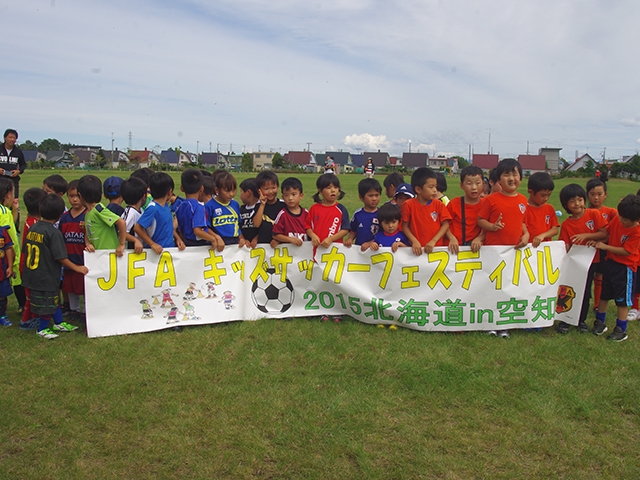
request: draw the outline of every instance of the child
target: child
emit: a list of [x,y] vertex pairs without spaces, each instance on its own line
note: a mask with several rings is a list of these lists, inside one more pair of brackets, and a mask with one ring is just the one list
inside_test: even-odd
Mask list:
[[303,191],[303,186],[300,180],[293,177],[284,180],[281,187],[282,197],[286,207],[280,211],[277,216],[272,229],[273,238],[276,243],[291,243],[298,246],[302,245],[303,241],[307,239],[305,223],[308,213],[306,209],[300,206],[300,202],[304,196]]
[[102,185],[100,179],[93,175],[86,175],[81,177],[77,185],[77,192],[80,198],[81,203],[87,210],[85,213],[85,249],[90,252],[97,250],[108,249],[114,249],[117,256],[123,256],[126,239],[126,225],[123,219],[104,207],[100,202],[102,195]]
[[186,246],[194,246],[211,244],[212,248],[216,248],[221,252],[224,248],[224,243],[221,237],[214,233],[209,231],[207,218],[204,205],[200,204],[198,199],[203,189],[203,175],[201,171],[196,169],[186,169],[181,176],[181,189],[185,194],[185,198],[178,207],[175,214],[178,222],[178,230],[181,234]]
[[[318,192],[313,196],[314,204],[310,209],[305,222],[306,232],[311,240],[314,247],[314,257],[316,247],[329,248],[333,242],[342,243],[343,239],[349,232],[349,217],[347,209],[338,202],[346,195],[341,189],[338,177],[334,174],[324,174],[317,178],[316,185]],[[339,316],[334,316],[334,322],[339,322],[343,319]],[[328,315],[323,315],[320,320],[329,321]]]
[[373,162],[371,158],[369,158],[364,168],[364,175],[368,178],[372,178],[375,174],[375,165]]
[[392,252],[396,252],[399,247],[407,247],[410,243],[400,228],[401,214],[401,210],[399,206],[388,203],[380,207],[377,213],[378,222],[381,228],[375,235],[373,240],[362,245],[361,250],[366,251],[369,247],[373,250],[377,250],[381,247],[391,247]]
[[149,188],[153,200],[144,211],[134,227],[134,231],[147,247],[149,247],[160,256],[164,248],[171,248],[177,246],[179,250],[184,250],[185,245],[177,232],[177,222],[174,222],[173,216],[170,208],[167,203],[173,193],[174,183],[173,179],[167,173],[161,172],[157,172],[149,179]]
[[264,171],[257,174],[256,181],[260,196],[260,202],[254,218],[254,226],[259,229],[258,238],[257,243],[270,243],[272,240],[272,226],[278,214],[285,206],[284,202],[277,198],[279,184],[277,175],[273,172],[269,171]]
[[[597,209],[608,223],[617,215],[617,210],[611,207],[605,206],[604,203],[607,197],[607,190],[606,183],[599,178],[593,178],[587,182],[586,189],[589,201],[589,208]],[[594,304],[597,308],[600,300],[600,293],[602,289],[602,279],[603,275],[599,268],[604,262],[605,252],[598,252],[600,255],[600,265],[596,267],[594,275]]]
[[603,268],[603,285],[601,297],[593,327],[593,333],[599,336],[607,331],[606,322],[606,312],[609,300],[614,299],[617,307],[617,321],[613,333],[606,339],[618,342],[625,341],[628,337],[626,332],[628,310],[632,303],[633,284],[640,255],[640,197],[633,195],[628,195],[619,202],[616,216],[612,219],[607,227],[608,237],[608,243],[589,241],[597,248],[606,251],[606,258]]
[[108,201],[107,209],[108,209],[117,215],[121,217],[124,212],[124,208],[121,206],[123,199],[121,195],[121,186],[123,182],[123,178],[112,176],[106,179],[103,184],[104,196]]
[[140,239],[135,234],[135,226],[142,214],[142,205],[146,202],[147,196],[147,185],[139,178],[135,177],[131,177],[123,182],[121,188],[121,194],[124,201],[127,205],[121,217],[125,222],[126,226],[126,238],[127,242],[126,249],[133,249],[135,253],[141,253],[143,250],[143,245]]
[[436,172],[437,180],[437,198],[445,204],[445,207],[450,202],[449,198],[444,194],[447,189],[447,183],[445,175],[441,172]]
[[149,181],[151,177],[155,172],[151,169],[147,167],[148,168],[141,168],[136,170],[130,175],[129,179],[137,178],[143,182],[147,188],[147,196],[141,208],[143,212],[152,200],[151,196],[148,191]]
[[394,172],[385,177],[383,184],[385,191],[386,196],[390,199],[389,203],[395,203],[395,196],[396,190],[398,186],[404,183],[404,177],[400,173]]
[[[23,274],[23,282],[25,287],[29,289],[30,297],[31,311],[39,316],[37,334],[46,339],[52,339],[58,336],[55,332],[69,332],[79,328],[63,321],[61,316],[54,322],[53,329],[49,328],[52,315],[58,310],[60,273],[61,266],[75,271],[81,274],[85,275],[89,272],[85,266],[76,265],[67,258],[67,252],[62,233],[52,225],[60,219],[65,209],[65,203],[59,195],[49,194],[41,202],[39,208],[41,219],[29,229],[25,239],[25,260]],[[98,199],[101,195],[101,189],[98,189]]]
[[348,236],[344,241],[344,246],[351,247],[354,243],[360,246],[372,241],[379,228],[377,215],[381,192],[381,186],[378,181],[372,178],[362,179],[358,184],[359,199],[363,202],[364,206],[355,211],[350,224],[350,231]]
[[[86,209],[82,206],[77,191],[78,180],[73,180],[68,184],[67,197],[72,208],[64,212],[59,221],[58,225],[58,229],[62,232],[69,261],[78,266],[84,266],[84,261],[83,254],[85,247],[85,213]],[[72,269],[64,267],[63,272],[62,292],[68,296],[70,315],[76,318],[81,318],[79,298],[84,295],[84,275]]]
[[203,177],[203,189],[199,197],[199,202],[205,205],[208,201],[212,199],[215,193],[215,185],[213,177],[210,175]]
[[[562,224],[559,239],[565,242],[567,251],[575,244],[581,245],[589,241],[599,241],[607,238],[606,229],[607,222],[597,210],[585,208],[587,196],[585,191],[579,184],[569,184],[560,190],[560,202],[570,216]],[[581,333],[585,333],[589,330],[586,321],[591,293],[591,285],[596,266],[599,262],[599,252],[598,250],[589,270],[579,318],[578,329]],[[564,322],[560,322],[556,329],[561,334],[568,333],[570,325]]]
[[[478,212],[478,225],[486,232],[485,245],[513,245],[518,249],[528,244],[529,234],[524,220],[527,208],[527,198],[517,192],[522,176],[522,167],[518,161],[511,158],[501,160],[496,169],[500,190],[490,195],[483,200]],[[504,338],[508,338],[510,333],[506,330],[497,331],[495,330],[488,333]]]
[[407,200],[415,197],[414,191],[410,184],[402,183],[396,187],[395,192],[393,199],[393,202],[387,202],[390,204],[394,204],[401,208],[403,203]]
[[243,235],[240,230],[240,210],[238,202],[234,200],[237,188],[237,184],[235,178],[228,172],[222,172],[215,177],[216,189],[216,196],[209,201],[205,206],[207,217],[215,233],[221,237],[225,245],[237,245],[242,248],[246,243]]
[[[8,297],[12,292],[11,282],[14,272],[14,262],[15,258],[14,243],[9,233],[11,227],[15,228],[14,218],[9,216],[8,223],[0,224],[0,326],[8,327],[13,324],[7,317],[6,312],[8,301]],[[14,203],[14,185],[13,181],[5,177],[0,177],[0,199],[3,208],[6,207],[11,208]]]
[[240,197],[242,204],[240,207],[240,228],[247,244],[251,249],[256,247],[258,240],[258,229],[254,225],[254,217],[257,211],[256,207],[260,196],[255,178],[251,178],[243,180],[240,185],[241,192]]
[[559,223],[553,206],[547,203],[554,188],[554,183],[550,175],[545,172],[536,172],[531,175],[528,180],[528,191],[529,195],[527,211],[525,218],[525,222],[530,236],[530,241],[535,249],[544,241],[551,241],[553,237],[557,235]]
[[43,185],[42,189],[47,193],[52,193],[62,197],[67,192],[68,188],[68,183],[61,175],[55,174],[44,178]]
[[415,255],[421,255],[423,250],[427,253],[431,253],[434,247],[444,245],[442,240],[448,228],[451,217],[443,202],[437,200],[437,177],[434,171],[428,167],[420,167],[413,172],[411,179],[411,185],[417,196],[404,202],[401,207],[402,217],[402,230],[410,242]]
[[470,246],[473,252],[478,252],[484,242],[485,235],[483,230],[477,225],[478,213],[482,200],[481,196],[484,190],[483,172],[479,167],[471,165],[464,168],[460,174],[460,186],[464,193],[464,195],[451,200],[447,206],[447,208],[452,218],[449,227],[451,228],[447,234],[450,252],[457,254],[459,245],[466,246]]
[[501,191],[501,186],[499,180],[499,176],[497,172],[497,168],[494,168],[489,171],[489,174],[490,194],[496,193]]

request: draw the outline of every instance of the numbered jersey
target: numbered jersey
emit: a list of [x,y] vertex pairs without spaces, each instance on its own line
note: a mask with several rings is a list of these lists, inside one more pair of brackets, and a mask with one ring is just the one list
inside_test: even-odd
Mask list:
[[22,283],[25,287],[35,290],[54,292],[59,291],[61,266],[59,261],[68,258],[66,247],[62,233],[49,222],[41,220],[31,227],[25,236],[23,248],[25,262],[23,272]]

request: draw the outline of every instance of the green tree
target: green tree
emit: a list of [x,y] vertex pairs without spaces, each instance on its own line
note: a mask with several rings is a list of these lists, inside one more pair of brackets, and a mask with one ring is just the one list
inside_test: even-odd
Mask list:
[[460,170],[470,165],[470,162],[465,159],[464,157],[460,156],[455,156],[451,158],[456,158],[458,162],[458,166]]
[[45,153],[49,151],[57,151],[61,150],[61,144],[57,139],[49,138],[42,141],[37,147],[39,152]]
[[26,140],[26,141],[18,146],[22,150],[37,150],[38,146],[37,143],[33,142],[30,140]]
[[274,169],[280,169],[284,168],[285,164],[285,161],[283,156],[278,152],[276,152],[273,156],[272,161],[272,165]]
[[106,162],[105,152],[101,149],[97,152],[96,157],[96,163],[97,167],[102,168],[106,167],[107,160]]
[[241,170],[241,171],[246,172],[251,172],[253,169],[253,161],[252,157],[250,153],[245,153],[242,155]]

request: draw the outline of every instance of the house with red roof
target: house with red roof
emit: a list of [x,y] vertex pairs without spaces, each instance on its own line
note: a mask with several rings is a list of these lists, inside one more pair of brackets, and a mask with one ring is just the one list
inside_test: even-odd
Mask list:
[[160,157],[152,151],[150,151],[146,148],[143,150],[132,150],[129,156],[131,163],[137,164],[138,168],[145,168],[151,166],[149,165],[160,163]]
[[474,152],[472,159],[472,165],[477,166],[484,170],[490,170],[496,167],[499,161],[499,156],[496,154],[475,154]]
[[546,159],[544,155],[527,155],[523,154],[518,156],[518,161],[521,165],[523,170],[523,174],[527,176],[533,173],[546,171]]

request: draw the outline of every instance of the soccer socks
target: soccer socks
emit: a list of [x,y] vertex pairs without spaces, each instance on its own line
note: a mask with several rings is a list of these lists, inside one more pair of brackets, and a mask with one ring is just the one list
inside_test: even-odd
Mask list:
[[79,295],[73,294],[74,293],[70,293],[68,294],[69,302],[67,305],[68,310],[72,312],[79,312]]
[[58,307],[53,315],[53,319],[55,324],[59,324],[62,323],[63,319],[62,311],[60,307]]
[[620,328],[623,332],[626,332],[628,320],[623,320],[617,319],[616,322],[616,326]]
[[602,287],[602,277],[598,278],[594,276],[594,308],[597,308],[599,304],[601,295]]
[[8,301],[6,297],[2,297],[1,299],[0,297],[0,317],[3,316],[5,316],[7,308]]
[[605,323],[606,317],[606,312],[596,312],[595,316],[597,320],[602,321],[600,322]]
[[53,317],[50,315],[40,315],[39,320],[39,324],[38,331],[41,331],[46,329],[49,328],[51,319]]

